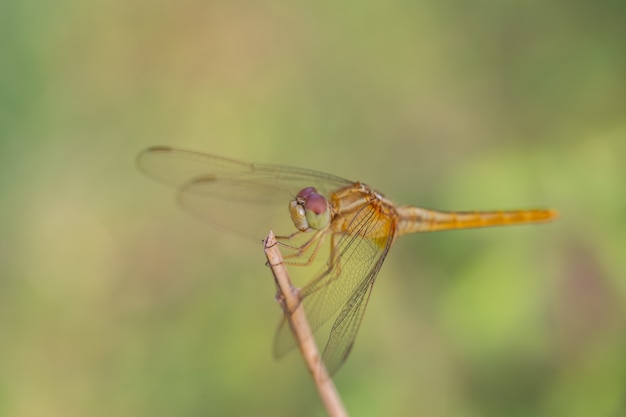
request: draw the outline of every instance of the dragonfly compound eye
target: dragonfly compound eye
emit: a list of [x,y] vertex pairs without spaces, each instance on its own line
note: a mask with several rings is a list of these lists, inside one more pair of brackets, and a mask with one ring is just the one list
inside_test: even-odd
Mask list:
[[306,200],[309,196],[313,194],[317,194],[317,192],[316,188],[312,187],[306,187],[299,191],[297,195],[296,194],[296,199],[302,200]]
[[330,219],[330,211],[328,205],[327,199],[323,196],[314,192],[312,192],[306,196],[304,200],[304,208],[306,217],[309,227],[318,230],[320,230],[328,226]]

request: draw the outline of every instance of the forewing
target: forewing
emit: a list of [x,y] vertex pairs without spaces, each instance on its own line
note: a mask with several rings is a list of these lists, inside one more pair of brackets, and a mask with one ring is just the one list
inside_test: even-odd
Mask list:
[[288,212],[289,201],[303,188],[312,186],[325,195],[351,182],[344,179],[325,173],[286,166],[248,163],[206,154],[163,147],[154,147],[146,150],[139,154],[137,162],[141,170],[157,180],[179,189],[179,203],[187,210],[217,227],[255,239],[262,239],[271,228],[280,233],[294,230],[290,220]]

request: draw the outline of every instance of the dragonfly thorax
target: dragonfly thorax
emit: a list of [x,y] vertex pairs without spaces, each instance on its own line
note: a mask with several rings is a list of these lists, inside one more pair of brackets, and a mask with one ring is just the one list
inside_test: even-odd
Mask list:
[[317,193],[316,189],[312,187],[307,187],[298,192],[295,199],[291,201],[289,207],[291,218],[296,228],[301,231],[306,231],[311,229],[320,230],[326,228],[330,222],[330,213],[328,201],[323,195]]

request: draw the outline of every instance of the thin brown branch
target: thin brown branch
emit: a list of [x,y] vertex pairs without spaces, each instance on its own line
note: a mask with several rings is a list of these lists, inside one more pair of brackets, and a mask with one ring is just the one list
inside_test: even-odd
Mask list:
[[300,350],[315,384],[322,402],[327,412],[330,417],[344,417],[348,416],[334,384],[323,363],[308,323],[304,310],[301,306],[299,292],[292,284],[285,266],[273,232],[270,232],[264,243],[266,256],[273,272],[284,312],[296,339]]

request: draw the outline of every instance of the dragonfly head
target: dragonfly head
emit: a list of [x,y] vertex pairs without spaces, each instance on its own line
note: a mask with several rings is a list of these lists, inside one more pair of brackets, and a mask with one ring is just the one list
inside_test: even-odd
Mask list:
[[328,226],[330,219],[330,213],[328,201],[323,195],[317,193],[316,189],[312,187],[306,187],[297,194],[295,199],[290,202],[289,208],[292,220],[297,229],[301,231],[306,231],[310,229],[320,230]]

